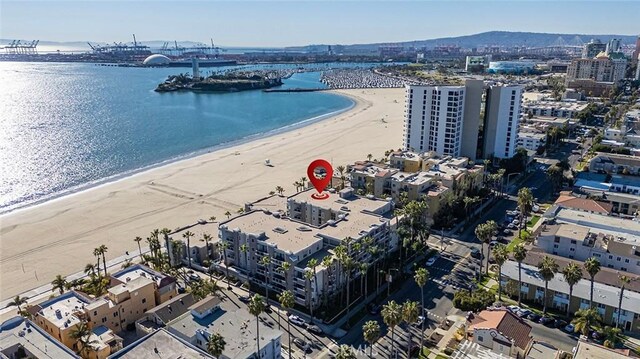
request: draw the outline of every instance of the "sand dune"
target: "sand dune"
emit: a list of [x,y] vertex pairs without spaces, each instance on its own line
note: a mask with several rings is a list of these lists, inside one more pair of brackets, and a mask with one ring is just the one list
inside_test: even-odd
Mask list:
[[[355,99],[356,105],[351,110],[334,117],[308,126],[153,169],[127,178],[0,217],[0,299],[6,299],[51,281],[56,274],[69,274],[82,270],[85,264],[94,261],[92,250],[101,244],[108,245],[107,259],[122,255],[126,251],[138,251],[133,238],[139,236],[145,238],[152,229],[165,227],[174,228],[214,215],[220,219],[227,210],[233,213],[246,202],[262,197],[279,185],[285,188],[285,195],[295,192],[293,182],[306,175],[307,165],[316,158],[328,159],[335,166],[366,158],[368,152],[379,159],[387,149],[401,147],[401,142],[404,89],[368,89],[336,91]],[[265,166],[264,161],[269,157],[274,167]]]

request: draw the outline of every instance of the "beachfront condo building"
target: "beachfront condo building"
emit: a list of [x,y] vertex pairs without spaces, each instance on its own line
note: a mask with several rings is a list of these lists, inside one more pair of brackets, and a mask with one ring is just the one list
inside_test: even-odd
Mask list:
[[[338,274],[336,261],[322,263],[325,257],[333,258],[336,246],[344,245],[348,254],[353,260],[373,266],[382,256],[373,257],[366,248],[377,245],[381,253],[394,250],[398,244],[391,222],[394,206],[392,201],[358,196],[353,188],[346,188],[338,193],[331,193],[329,199],[319,200],[310,196],[314,191],[306,190],[288,197],[285,208],[264,207],[263,201],[247,206],[245,213],[220,223],[219,238],[226,245],[226,260],[234,275],[262,287],[268,287],[271,296],[286,290],[291,290],[297,303],[306,307],[317,307],[346,285],[346,276]],[[314,271],[313,281],[304,277],[306,271]],[[318,264],[315,269],[307,266],[313,258]],[[352,280],[361,275],[357,273]]]
[[68,359],[81,359],[74,352],[62,344],[48,333],[31,321],[20,316],[17,316],[0,323],[0,358],[45,358]]
[[518,86],[490,86],[486,94],[486,100],[484,128],[483,154],[484,158],[488,158],[493,157],[502,159],[513,157],[517,146],[517,136],[520,117],[522,97],[522,87]]

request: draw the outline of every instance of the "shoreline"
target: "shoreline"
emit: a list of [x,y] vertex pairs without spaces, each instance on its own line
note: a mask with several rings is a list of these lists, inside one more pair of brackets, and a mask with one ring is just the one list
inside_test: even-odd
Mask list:
[[321,115],[307,118],[295,123],[264,132],[246,136],[239,139],[222,143],[174,157],[152,164],[139,168],[112,175],[101,179],[92,181],[63,190],[59,192],[46,195],[39,199],[32,201],[23,202],[20,204],[7,206],[8,209],[0,208],[0,224],[4,216],[21,211],[33,209],[46,204],[79,194],[114,183],[132,178],[150,171],[218,151],[245,144],[305,127],[321,121],[329,119],[349,111],[355,108],[357,104],[353,97],[330,90],[324,92],[330,92],[334,95],[342,96],[349,99],[351,103],[348,107]]
[[[49,283],[58,274],[66,275],[81,270],[84,264],[93,261],[92,249],[102,244],[108,245],[107,260],[121,256],[128,250],[133,257],[137,252],[137,244],[132,240],[137,236],[145,237],[155,228],[176,228],[213,215],[222,220],[226,210],[233,213],[245,203],[263,197],[277,186],[285,187],[285,196],[296,192],[292,183],[306,174],[306,167],[310,161],[319,157],[327,159],[335,166],[344,165],[363,158],[370,152],[375,157],[382,156],[385,150],[401,147],[404,89],[364,89],[331,91],[333,93],[350,97],[354,103],[349,109],[310,119],[253,137],[243,139],[241,143],[227,143],[224,148],[206,149],[189,157],[163,164],[114,181],[28,207],[0,215],[0,284],[2,300]],[[266,158],[270,159],[273,167],[263,165]]]

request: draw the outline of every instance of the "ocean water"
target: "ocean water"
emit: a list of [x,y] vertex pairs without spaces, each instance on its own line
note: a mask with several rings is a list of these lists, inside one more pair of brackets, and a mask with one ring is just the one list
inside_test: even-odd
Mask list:
[[[157,93],[152,90],[170,74],[189,71],[191,69],[107,67],[81,63],[20,63],[0,62],[0,213],[43,201],[145,168],[206,151],[222,145],[265,134],[320,116],[347,109],[353,105],[351,99],[328,93],[317,92],[297,93],[266,93],[259,91],[217,94],[173,93]],[[319,72],[299,73],[285,81],[285,87],[319,87]]]

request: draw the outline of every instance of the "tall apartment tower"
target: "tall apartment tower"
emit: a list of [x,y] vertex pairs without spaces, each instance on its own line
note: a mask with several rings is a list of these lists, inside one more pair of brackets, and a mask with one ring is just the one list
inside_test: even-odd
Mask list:
[[636,40],[635,48],[634,52],[632,56],[632,61],[638,62],[638,60],[640,57],[640,36],[639,34]]
[[483,153],[483,157],[487,158],[493,156],[500,159],[513,157],[516,149],[518,128],[520,116],[522,97],[522,88],[519,86],[491,86],[487,91],[486,97],[485,118],[483,130],[484,134]]
[[582,54],[581,59],[592,59],[598,55],[601,52],[606,50],[607,44],[603,44],[600,40],[592,38],[590,42],[583,45]]
[[463,125],[465,90],[464,86],[406,86],[406,103],[403,147],[408,150],[412,149],[419,152],[432,151],[442,155],[460,156]]
[[616,53],[619,52],[620,48],[621,40],[616,38],[612,38],[607,44],[605,52],[607,55],[612,53]]
[[462,136],[461,155],[475,161],[477,157],[479,133],[481,118],[480,119],[482,101],[484,90],[484,80],[465,80],[465,87],[464,121]]

